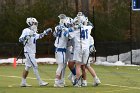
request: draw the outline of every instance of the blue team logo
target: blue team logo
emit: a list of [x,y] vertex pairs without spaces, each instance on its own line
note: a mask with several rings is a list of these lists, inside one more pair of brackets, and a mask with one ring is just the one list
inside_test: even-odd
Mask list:
[[132,0],[132,10],[136,11],[139,10],[140,10],[140,0]]

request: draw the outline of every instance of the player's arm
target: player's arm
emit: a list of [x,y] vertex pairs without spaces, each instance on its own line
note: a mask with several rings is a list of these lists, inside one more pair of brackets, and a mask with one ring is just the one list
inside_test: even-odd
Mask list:
[[74,36],[74,32],[73,28],[65,28],[64,31],[64,36],[70,38],[68,39],[72,39]]
[[54,33],[53,31],[53,36],[56,37],[58,36],[58,32],[60,32],[60,30],[61,30],[59,26],[56,26],[55,29]]
[[36,40],[39,39],[43,38],[46,34],[47,36],[49,32],[52,32],[52,29],[50,28],[47,29],[42,32],[44,33],[37,34],[36,32]]
[[31,34],[30,36],[29,33],[25,30],[24,29],[19,39],[19,42],[23,43],[29,39],[31,38]]

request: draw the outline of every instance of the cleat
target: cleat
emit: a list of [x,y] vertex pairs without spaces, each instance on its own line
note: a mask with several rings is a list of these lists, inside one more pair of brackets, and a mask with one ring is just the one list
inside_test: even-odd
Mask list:
[[86,87],[87,86],[87,82],[83,80],[81,86]]
[[23,87],[31,87],[33,86],[26,83],[21,83],[20,86]]
[[75,87],[81,87],[82,83],[81,85],[81,78],[77,79],[75,79],[73,85]]
[[66,85],[65,80],[61,80],[60,79],[59,84],[65,87],[68,87],[68,85]]
[[75,85],[73,86],[75,87],[81,87],[81,85],[77,84]]
[[43,81],[39,83],[39,86],[46,86],[50,83],[46,82]]
[[101,80],[100,82],[99,78],[96,78],[93,84],[94,87],[99,86],[97,85],[101,84]]
[[55,82],[54,87],[60,87],[61,88],[65,86],[62,84],[56,84]]
[[55,82],[54,87],[64,87],[64,83],[63,80],[61,80],[55,79]]

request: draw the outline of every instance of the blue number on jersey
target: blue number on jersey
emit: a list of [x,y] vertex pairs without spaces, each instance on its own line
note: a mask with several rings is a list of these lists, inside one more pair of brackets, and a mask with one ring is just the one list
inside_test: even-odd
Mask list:
[[88,39],[88,29],[84,30],[81,30],[80,33],[80,38],[87,39]]
[[36,44],[36,39],[34,37],[33,43]]
[[57,31],[56,35],[57,37],[61,37],[61,35],[62,31],[58,30],[60,31]]

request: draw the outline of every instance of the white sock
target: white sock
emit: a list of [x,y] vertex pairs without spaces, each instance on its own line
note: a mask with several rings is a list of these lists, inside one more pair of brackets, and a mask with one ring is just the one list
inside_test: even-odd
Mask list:
[[97,75],[96,77],[95,75],[94,79],[98,79]]
[[56,78],[55,80],[55,84],[59,84],[60,80]]
[[85,80],[83,80],[83,83],[87,83],[87,81]]
[[22,78],[22,83],[26,83],[26,79]]

